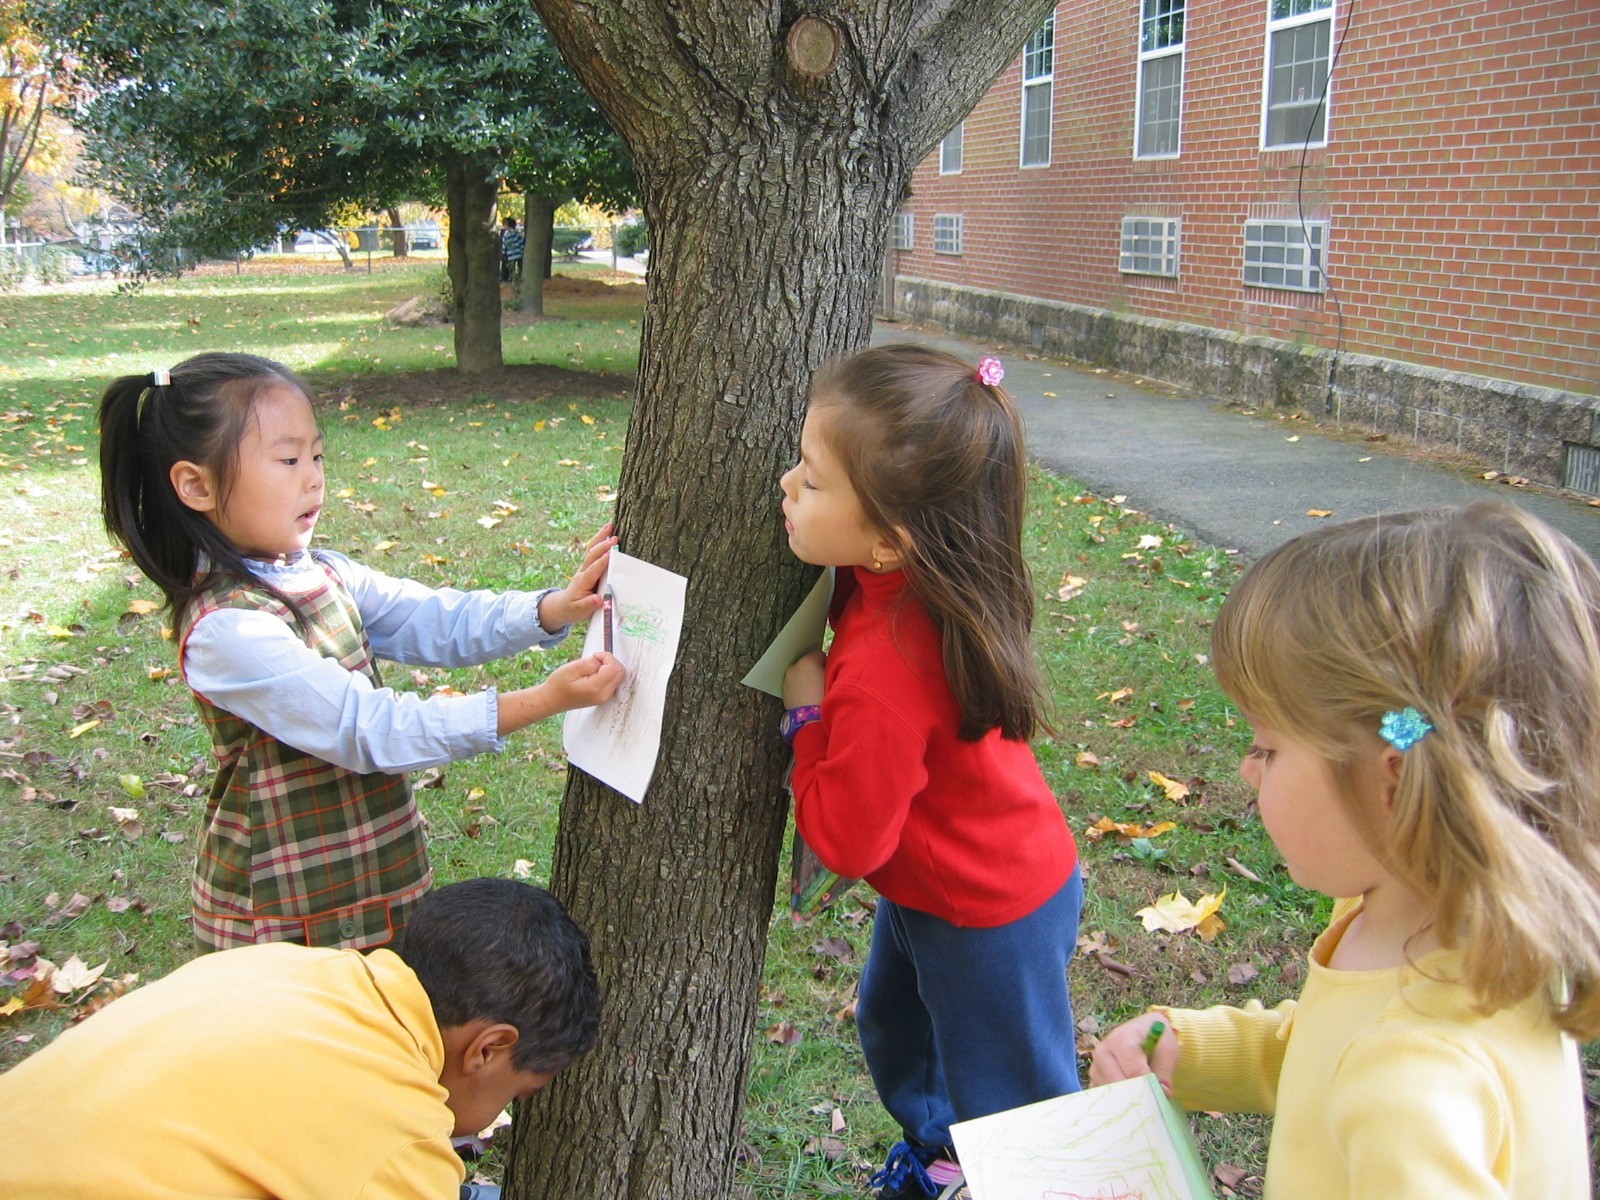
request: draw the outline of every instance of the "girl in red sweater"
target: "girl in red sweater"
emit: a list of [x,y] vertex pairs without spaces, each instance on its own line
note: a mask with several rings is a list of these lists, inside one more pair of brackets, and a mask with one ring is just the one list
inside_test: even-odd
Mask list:
[[948,1195],[960,1185],[949,1125],[1078,1089],[1066,966],[1075,944],[1083,891],[1073,838],[1027,742],[1042,725],[1042,680],[1029,643],[1035,598],[1020,546],[1027,492],[1021,420],[1000,382],[1000,361],[986,357],[977,369],[930,347],[896,345],[865,351],[823,370],[814,384],[801,439],[801,461],[781,480],[789,548],[803,561],[837,568],[831,653],[806,655],[787,671],[782,732],[793,744],[797,827],[824,864],[842,876],[865,878],[880,894],[870,952],[860,981],[857,1018],[864,1054],[881,1099],[905,1133],[876,1177],[879,1199]]

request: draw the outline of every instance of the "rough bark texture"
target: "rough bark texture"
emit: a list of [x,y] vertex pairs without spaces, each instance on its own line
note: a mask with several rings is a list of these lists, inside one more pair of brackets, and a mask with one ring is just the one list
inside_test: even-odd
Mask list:
[[498,181],[484,164],[452,156],[446,163],[446,192],[450,226],[447,241],[447,267],[452,287],[452,318],[457,369],[465,374],[498,373],[503,367],[501,328],[500,257],[498,230],[495,221]]
[[526,240],[524,252],[523,270],[518,293],[518,301],[522,311],[539,316],[544,315],[543,298],[546,273],[542,266],[549,260],[554,214],[562,200],[529,193],[524,196],[525,214],[523,225]]
[[661,752],[647,801],[638,807],[577,771],[568,777],[551,885],[591,936],[607,1005],[600,1046],[517,1116],[507,1196],[717,1200],[730,1194],[765,943],[786,816],[778,701],[738,685],[815,577],[789,555],[782,533],[777,478],[794,460],[808,383],[817,365],[867,342],[888,224],[922,155],[980,96],[1044,14],[1050,1],[825,3],[806,19],[827,24],[790,37],[797,13],[751,0],[535,0],[554,40],[633,151],[652,240],[638,390],[622,471],[618,518],[622,549],[688,577],[688,620],[669,692]]

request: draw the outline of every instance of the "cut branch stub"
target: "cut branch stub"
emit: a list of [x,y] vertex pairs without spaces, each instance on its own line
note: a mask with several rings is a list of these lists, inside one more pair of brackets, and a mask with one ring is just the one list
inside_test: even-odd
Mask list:
[[786,41],[787,52],[791,64],[801,76],[812,79],[820,79],[831,72],[839,59],[841,40],[838,30],[826,21],[815,16],[807,15],[799,18],[790,28]]

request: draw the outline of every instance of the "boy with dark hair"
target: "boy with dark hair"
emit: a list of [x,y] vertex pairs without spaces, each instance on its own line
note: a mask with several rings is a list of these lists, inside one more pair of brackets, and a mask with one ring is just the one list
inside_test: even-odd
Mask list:
[[64,1196],[151,1200],[201,1195],[299,1200],[450,1200],[465,1174],[449,1139],[483,1130],[510,1101],[529,1098],[595,1043],[601,1002],[585,936],[548,892],[508,879],[475,879],[439,889],[422,899],[398,947],[365,953],[272,943],[209,954],[120,999],[0,1077],[0,1194],[11,1200],[57,1200]]

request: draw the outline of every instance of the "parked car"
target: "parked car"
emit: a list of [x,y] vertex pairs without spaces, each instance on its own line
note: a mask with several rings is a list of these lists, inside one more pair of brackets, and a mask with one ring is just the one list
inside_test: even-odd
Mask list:
[[438,249],[442,246],[442,231],[439,222],[434,220],[428,220],[409,227],[408,247],[413,250]]
[[313,231],[304,231],[296,235],[293,248],[296,253],[336,253],[338,249],[337,234],[328,230],[315,230]]

